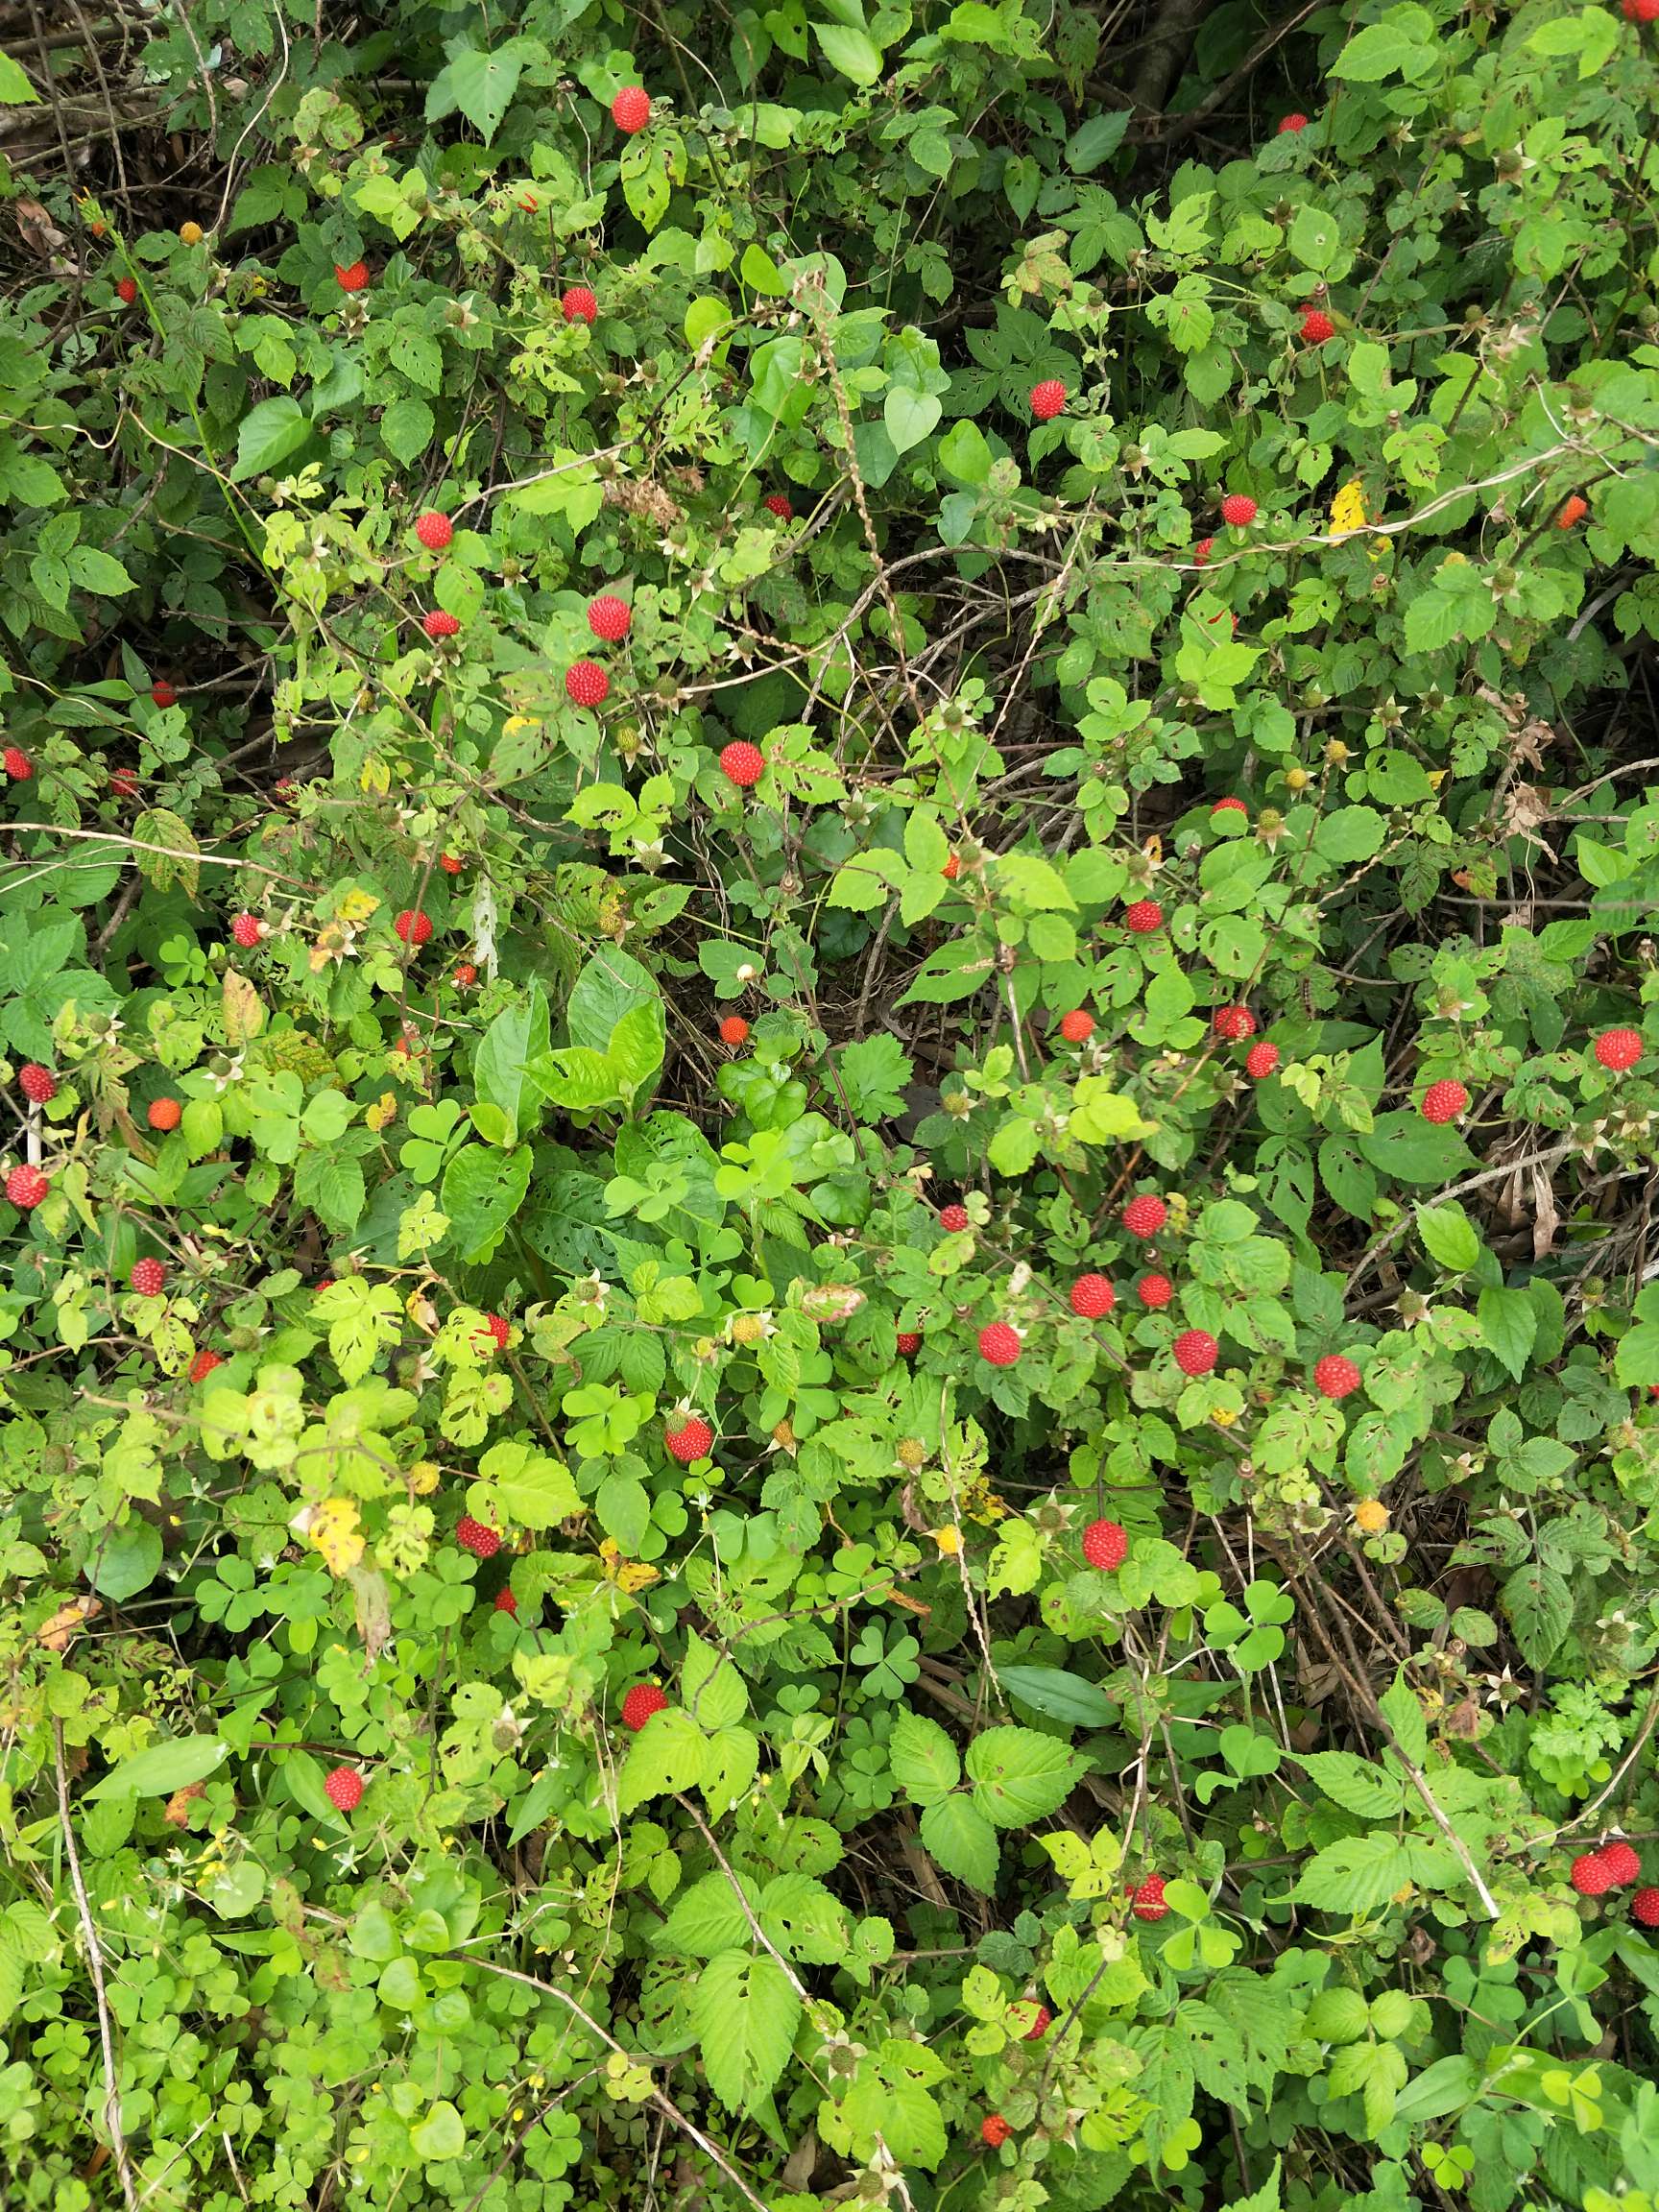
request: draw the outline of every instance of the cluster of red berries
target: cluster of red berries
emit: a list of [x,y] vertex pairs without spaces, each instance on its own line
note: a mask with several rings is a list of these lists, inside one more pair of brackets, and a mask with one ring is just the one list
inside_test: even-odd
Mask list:
[[30,1062],[19,1070],[18,1084],[26,1098],[34,1105],[49,1103],[57,1095],[58,1082],[52,1072],[39,1064]]
[[1137,1918],[1146,1922],[1155,1922],[1166,1916],[1170,1910],[1165,1900],[1165,1881],[1161,1876],[1154,1874],[1149,1876],[1131,1891],[1131,1910]]
[[1143,1193],[1132,1199],[1124,1209],[1121,1218],[1123,1228],[1131,1235],[1142,1240],[1148,1240],[1157,1236],[1166,1220],[1168,1210],[1165,1200],[1153,1194]]
[[751,1031],[749,1022],[740,1016],[733,1015],[722,1018],[718,1025],[718,1034],[722,1043],[733,1048],[740,1047],[748,1041]]
[[1312,346],[1323,345],[1335,335],[1335,325],[1326,313],[1318,309],[1310,309],[1303,317],[1300,333],[1304,343]]
[[5,1194],[10,1203],[21,1211],[30,1211],[44,1201],[50,1191],[50,1180],[41,1170],[28,1164],[22,1164],[10,1170],[5,1181]]
[[200,1382],[224,1363],[223,1355],[210,1348],[204,1348],[197,1353],[189,1370],[188,1379],[193,1383]]
[[402,910],[396,918],[394,925],[395,934],[406,945],[418,949],[429,942],[433,934],[433,925],[430,917],[423,910]]
[[[1639,1881],[1642,1870],[1640,1856],[1631,1844],[1621,1838],[1591,1852],[1581,1854],[1573,1861],[1569,1874],[1570,1885],[1578,1895],[1594,1898]],[[1644,1927],[1659,1927],[1659,1888],[1646,1887],[1637,1891],[1630,1904],[1634,1918]]]
[[355,294],[367,288],[370,282],[370,272],[365,261],[360,258],[347,266],[334,264],[334,276],[340,289],[349,294]]
[[231,934],[233,941],[240,949],[251,950],[258,946],[269,932],[268,926],[251,912],[244,911],[235,916],[231,925]]
[[631,136],[646,128],[652,117],[652,103],[644,88],[637,86],[625,86],[616,93],[611,105],[611,115],[618,129]]
[[1220,506],[1221,518],[1228,526],[1243,528],[1254,522],[1259,512],[1258,502],[1246,494],[1229,494],[1222,499]]
[[331,1804],[344,1813],[354,1811],[360,1803],[364,1794],[364,1785],[361,1775],[353,1768],[342,1766],[331,1770],[325,1779],[325,1791]]
[[496,1349],[506,1349],[511,1341],[512,1328],[508,1320],[499,1314],[490,1313],[485,1315],[486,1328],[477,1334],[476,1341],[481,1345],[487,1345]]

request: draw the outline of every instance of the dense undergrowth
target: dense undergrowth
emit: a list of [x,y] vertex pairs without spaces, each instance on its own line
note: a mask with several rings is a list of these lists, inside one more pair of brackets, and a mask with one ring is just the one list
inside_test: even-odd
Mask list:
[[325,8],[186,0],[170,12],[0,15],[4,222],[0,1161],[0,2134],[4,2212],[506,2212],[882,2203],[921,2212],[1648,2209],[1659,2197],[1659,1265],[1647,1230],[1658,1091],[1659,229],[1649,4],[1120,11],[1041,3]]

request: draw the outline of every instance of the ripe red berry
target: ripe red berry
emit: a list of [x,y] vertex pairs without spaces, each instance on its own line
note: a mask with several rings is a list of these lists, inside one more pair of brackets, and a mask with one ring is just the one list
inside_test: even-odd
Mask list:
[[1252,1046],[1245,1060],[1246,1074],[1254,1081],[1261,1081],[1272,1075],[1279,1068],[1281,1056],[1279,1046],[1264,1040]]
[[[1579,494],[1575,493],[1568,496],[1556,517],[1554,526],[1561,531],[1570,530],[1582,520],[1589,512],[1589,503]],[[1659,14],[1659,0],[1654,0],[1655,12]]]
[[334,265],[334,275],[339,288],[350,295],[366,288],[370,281],[370,273],[367,265],[361,258],[348,266]]
[[1434,1081],[1426,1091],[1420,1104],[1420,1114],[1431,1123],[1444,1124],[1459,1117],[1469,1105],[1470,1094],[1460,1082],[1450,1078]]
[[940,1209],[938,1217],[942,1228],[950,1233],[958,1233],[969,1228],[969,1216],[965,1206],[958,1202],[952,1202]]
[[592,636],[604,641],[616,643],[627,637],[631,623],[631,611],[624,601],[613,594],[604,594],[594,598],[587,608],[587,620]]
[[901,1332],[896,1333],[896,1347],[900,1355],[905,1358],[913,1358],[920,1350],[924,1339],[922,1332]]
[[501,1538],[498,1531],[469,1515],[463,1515],[457,1524],[455,1531],[456,1541],[460,1547],[481,1560],[488,1560],[500,1550]]
[[1073,1313],[1085,1318],[1095,1319],[1111,1313],[1116,1302],[1115,1291],[1111,1282],[1099,1273],[1085,1273],[1075,1281],[1070,1292],[1070,1303]]
[[631,135],[644,129],[651,121],[652,106],[649,96],[641,86],[627,86],[618,90],[611,105],[611,114],[619,131]]
[[1129,1234],[1142,1239],[1150,1239],[1160,1231],[1167,1217],[1167,1206],[1159,1196],[1143,1193],[1132,1199],[1125,1208],[1122,1216],[1122,1225]]
[[1218,1359],[1219,1347],[1216,1339],[1206,1331],[1195,1329],[1185,1332],[1175,1339],[1172,1352],[1177,1364],[1183,1373],[1191,1378],[1203,1377],[1213,1371]]
[[600,664],[588,660],[581,660],[572,664],[565,673],[565,685],[568,698],[577,706],[586,709],[595,709],[604,703],[610,692],[610,677]]
[[0,763],[10,781],[22,781],[32,779],[35,772],[32,760],[24,751],[15,747],[7,747],[0,756]]
[[1359,1387],[1362,1380],[1359,1369],[1352,1360],[1341,1355],[1331,1354],[1323,1357],[1316,1362],[1313,1371],[1313,1385],[1321,1395],[1332,1401],[1341,1401]]
[[733,1015],[723,1018],[719,1024],[719,1035],[722,1042],[731,1047],[738,1047],[746,1043],[751,1033],[750,1024],[741,1017]]
[[41,1203],[49,1193],[50,1182],[45,1173],[24,1163],[12,1169],[6,1177],[5,1190],[8,1200],[19,1210],[28,1211]]
[[1623,12],[1626,20],[1638,23],[1649,23],[1659,20],[1659,0],[1622,0]]
[[1214,549],[1214,541],[1213,536],[1207,536],[1195,543],[1192,549],[1194,565],[1202,567],[1208,564]]
[[342,1766],[331,1770],[325,1779],[325,1791],[331,1804],[340,1811],[349,1813],[354,1811],[361,1802],[364,1792],[364,1784],[361,1776],[355,1769]]
[[1090,1523],[1083,1531],[1081,1545],[1084,1559],[1090,1566],[1104,1571],[1114,1571],[1122,1564],[1128,1553],[1128,1538],[1121,1526],[1108,1519],[1101,1518]]
[[204,1348],[198,1352],[189,1370],[188,1378],[191,1382],[200,1382],[224,1363],[223,1356],[211,1348]]
[[135,280],[128,276],[124,276],[116,280],[115,289],[118,297],[125,305],[132,305],[138,297],[138,290]]
[[1137,1294],[1142,1304],[1150,1310],[1159,1310],[1168,1307],[1173,1297],[1172,1284],[1166,1275],[1155,1272],[1142,1277],[1137,1285]]
[[57,1079],[44,1066],[31,1062],[23,1065],[19,1071],[18,1084],[26,1098],[33,1104],[45,1104],[56,1096],[58,1089]]
[[1217,801],[1211,809],[1212,817],[1224,812],[1237,811],[1248,814],[1248,807],[1243,801],[1235,796],[1228,796]]
[[581,321],[591,326],[597,321],[598,303],[596,296],[590,288],[579,285],[568,288],[563,296],[562,307],[565,320],[568,325]]
[[110,771],[109,783],[112,793],[119,798],[125,800],[132,798],[138,789],[138,781],[135,771],[129,767],[123,766]]
[[1241,1042],[1254,1035],[1257,1025],[1253,1015],[1248,1008],[1240,1005],[1217,1008],[1213,1015],[1213,1030],[1218,1038],[1228,1042]]
[[654,1716],[667,1707],[669,1701],[665,1693],[656,1684],[638,1684],[630,1688],[623,1698],[620,1716],[624,1726],[636,1733],[643,1729]]
[[[1639,1890],[1631,1901],[1632,1915],[1638,1924],[1646,1928],[1659,1928],[1659,1887],[1648,1887]],[[1659,0],[1655,0],[1655,5],[1659,7]]]
[[482,1345],[487,1344],[499,1349],[506,1349],[511,1340],[512,1329],[508,1319],[498,1314],[489,1313],[485,1315],[486,1329],[477,1333],[476,1341]]
[[1150,900],[1134,902],[1126,908],[1123,919],[1127,929],[1136,934],[1151,934],[1162,928],[1164,921],[1163,909],[1158,902]]
[[397,916],[394,926],[396,935],[405,944],[417,948],[426,945],[433,933],[433,926],[430,917],[421,910],[404,910]]
[[1617,1073],[1627,1071],[1643,1057],[1645,1046],[1641,1033],[1633,1028],[1622,1027],[1605,1031],[1597,1038],[1594,1045],[1594,1057],[1602,1068]]
[[986,1362],[995,1366],[1012,1366],[1020,1358],[1022,1346],[1019,1334],[1010,1324],[996,1322],[988,1325],[979,1332],[978,1348],[980,1356]]
[[1310,346],[1321,346],[1335,335],[1335,325],[1332,319],[1320,309],[1310,309],[1304,316],[1301,325],[1301,336],[1304,342]]
[[1283,118],[1277,128],[1277,134],[1298,133],[1308,127],[1310,119],[1307,115],[1299,112],[1292,112]]
[[437,864],[444,873],[452,877],[459,876],[463,870],[464,862],[460,856],[445,852],[440,854]]
[[1131,1908],[1136,1918],[1148,1922],[1155,1922],[1167,1915],[1169,1909],[1165,1900],[1165,1884],[1162,1877],[1155,1874],[1146,1878],[1132,1893]]
[[1059,1024],[1060,1035],[1069,1043],[1079,1044],[1087,1042],[1094,1034],[1094,1024],[1093,1016],[1086,1009],[1077,1009],[1065,1013]]
[[177,700],[177,692],[175,686],[165,679],[157,679],[152,684],[150,693],[153,703],[156,708],[164,709],[169,709],[175,705]]
[[161,1261],[151,1256],[138,1260],[130,1271],[129,1286],[137,1294],[151,1298],[159,1296],[165,1287],[166,1270]]
[[1045,379],[1034,386],[1030,392],[1029,400],[1033,416],[1040,422],[1048,421],[1059,415],[1067,404],[1068,394],[1066,385],[1060,379]]
[[1259,511],[1258,504],[1254,498],[1244,494],[1231,494],[1223,498],[1220,508],[1221,519],[1230,526],[1246,527],[1255,520]]
[[476,983],[477,974],[475,965],[469,962],[459,963],[454,972],[454,979],[458,987],[465,989],[470,988]]
[[719,766],[729,781],[737,788],[748,788],[757,783],[765,768],[764,757],[757,746],[745,741],[735,741],[724,747],[719,757]]
[[992,2113],[981,2122],[980,2132],[982,2142],[990,2148],[999,2148],[1008,2141],[1013,2131],[1009,2123],[998,2113]]
[[1601,1853],[1585,1853],[1574,1859],[1569,1874],[1570,1885],[1579,1895],[1590,1897],[1603,1896],[1614,1885],[1614,1878]]
[[516,1597],[510,1586],[504,1586],[497,1594],[493,1601],[493,1610],[516,1617],[518,1609]]
[[711,1425],[701,1414],[685,1413],[676,1426],[665,1427],[663,1441],[665,1450],[679,1464],[687,1465],[709,1455],[714,1439]]
[[786,495],[775,493],[766,496],[763,502],[764,507],[777,518],[785,522],[793,519],[794,512],[792,504]]
[[421,514],[415,523],[415,534],[421,546],[432,551],[442,550],[448,546],[453,538],[453,525],[451,519],[441,512],[428,510]]
[[231,926],[231,935],[236,945],[245,950],[254,949],[268,933],[268,926],[251,913],[245,911],[234,918]]
[[1029,2040],[1043,2039],[1051,2024],[1053,2016],[1049,2008],[1045,2005],[1039,2004],[1035,2018],[1022,2039]]
[[1623,1839],[1618,1839],[1602,1847],[1600,1856],[1615,1887],[1623,1887],[1639,1879],[1642,1871],[1640,1855],[1629,1842]]
[[944,878],[948,881],[954,881],[959,878],[961,871],[961,860],[959,854],[951,853],[949,856],[942,871]]
[[152,1101],[147,1110],[147,1120],[151,1128],[162,1133],[170,1132],[180,1125],[182,1110],[180,1102],[173,1096],[164,1096]]
[[435,641],[445,639],[457,636],[461,627],[459,619],[452,613],[443,610],[434,610],[427,613],[422,621],[422,629],[428,638]]

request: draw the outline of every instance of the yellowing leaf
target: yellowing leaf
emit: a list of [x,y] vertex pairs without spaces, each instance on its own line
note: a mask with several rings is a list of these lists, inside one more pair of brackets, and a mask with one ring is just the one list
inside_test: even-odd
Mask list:
[[360,1562],[366,1548],[365,1540],[359,1531],[359,1516],[357,1504],[351,1500],[331,1499],[313,1510],[306,1531],[307,1540],[319,1551],[331,1574],[338,1577],[348,1575]]
[[660,1571],[646,1563],[627,1560],[613,1539],[606,1538],[600,1543],[600,1555],[606,1576],[616,1583],[623,1591],[631,1594],[648,1587],[660,1578]]
[[395,1094],[388,1092],[365,1110],[365,1122],[370,1131],[380,1132],[397,1118],[397,1106]]
[[959,1555],[962,1550],[962,1539],[960,1530],[953,1526],[947,1526],[931,1531],[932,1539],[942,1556],[952,1557]]
[[354,888],[345,893],[337,903],[336,918],[344,927],[358,930],[378,911],[381,902],[373,894],[359,888]]
[[389,764],[377,756],[371,755],[364,762],[360,775],[360,787],[363,791],[382,795],[389,793],[391,785],[391,773]]
[[265,1023],[265,1008],[252,982],[233,969],[228,969],[223,981],[222,1003],[227,1042],[234,1051],[259,1034]]
[[1332,533],[1338,536],[1349,535],[1363,527],[1368,518],[1365,506],[1361,480],[1356,477],[1342,486],[1334,494],[1331,510],[1330,522]]

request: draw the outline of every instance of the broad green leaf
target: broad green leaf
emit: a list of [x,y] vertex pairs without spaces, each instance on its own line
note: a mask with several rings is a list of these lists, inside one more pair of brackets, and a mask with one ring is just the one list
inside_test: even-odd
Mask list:
[[996,1884],[999,1855],[996,1832],[988,1818],[966,1795],[949,1794],[927,1805],[919,1823],[922,1841],[943,1870],[987,1895]]
[[1032,1665],[1018,1664],[998,1666],[996,1677],[1014,1698],[1046,1716],[1078,1727],[1098,1728],[1111,1725],[1117,1717],[1118,1707],[1100,1685],[1060,1669]]
[[1491,1286],[1481,1289],[1478,1306],[1478,1316],[1484,1341],[1512,1378],[1519,1382],[1527,1367],[1539,1328],[1539,1311],[1525,1289]]
[[1063,1802],[1089,1763],[1056,1739],[1008,1724],[984,1731],[970,1744],[965,1763],[975,1805],[998,1827],[1023,1826],[1053,1813]]
[[1383,1819],[1397,1816],[1404,1803],[1404,1787],[1397,1776],[1352,1753],[1335,1751],[1302,1755],[1299,1763],[1325,1795],[1346,1811],[1367,1819]]
[[169,1796],[179,1790],[205,1779],[224,1762],[230,1746],[215,1736],[188,1736],[162,1741],[124,1760],[108,1775],[83,1793],[86,1799],[96,1800],[129,1796]]
[[961,1769],[956,1750],[946,1731],[937,1723],[920,1715],[903,1711],[895,1722],[889,1748],[889,1766],[895,1780],[918,1805],[928,1805],[955,1789],[960,1779]]
[[705,2076],[710,2090],[731,2111],[752,2110],[766,2097],[787,2064],[801,2014],[801,2001],[779,1963],[771,1956],[731,1951],[713,1959],[693,1980],[687,1997],[687,2011],[702,2053]]
[[881,76],[883,67],[881,52],[866,31],[843,24],[812,24],[813,34],[830,66],[859,86],[875,84]]
[[1464,1209],[1455,1201],[1434,1207],[1419,1206],[1417,1212],[1419,1230],[1425,1247],[1441,1265],[1455,1272],[1464,1272],[1478,1264],[1481,1249],[1480,1237]]
[[274,471],[300,449],[311,436],[311,424],[296,399],[286,395],[279,395],[256,404],[243,420],[238,430],[237,458],[231,480],[241,483],[253,476]]
[[681,1709],[671,1706],[657,1713],[632,1740],[618,1780],[618,1807],[623,1814],[631,1813],[649,1798],[665,1793],[682,1793],[700,1785],[708,1764],[709,1746],[705,1732]]

